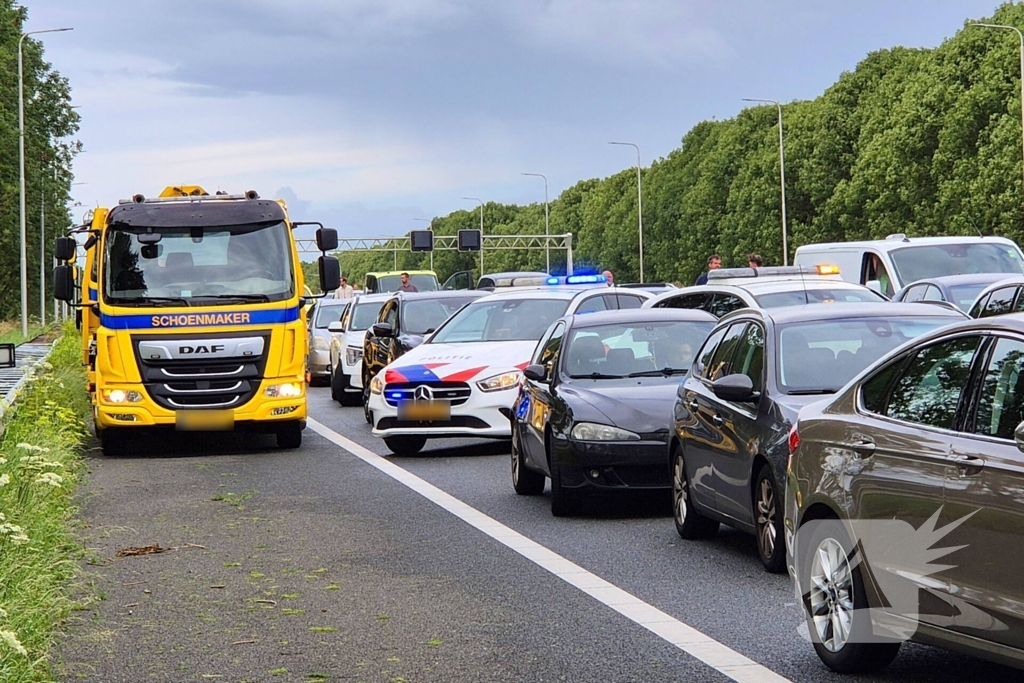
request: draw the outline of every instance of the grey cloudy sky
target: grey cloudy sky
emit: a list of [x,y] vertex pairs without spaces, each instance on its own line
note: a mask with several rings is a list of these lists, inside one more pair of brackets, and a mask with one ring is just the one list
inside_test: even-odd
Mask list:
[[108,204],[139,191],[150,196],[171,183],[196,183],[237,192],[249,188],[286,198],[296,219],[321,220],[348,236],[402,234],[419,226],[412,220],[474,206],[461,197],[520,203],[543,201],[543,181],[519,175],[523,170],[548,174],[551,198],[580,179],[610,175],[634,163],[633,149],[607,146],[607,140],[629,140],[640,145],[645,165],[677,148],[683,135],[699,120],[731,117],[744,107],[743,96],[786,100],[814,98],[872,50],[894,46],[936,46],[971,19],[991,15],[997,0],[861,0],[841,3],[816,0],[301,0],[132,1],[28,0],[28,30],[70,25],[74,32],[41,36],[48,60],[69,79],[83,120],[80,135],[86,151],[77,159],[75,198],[89,205]]

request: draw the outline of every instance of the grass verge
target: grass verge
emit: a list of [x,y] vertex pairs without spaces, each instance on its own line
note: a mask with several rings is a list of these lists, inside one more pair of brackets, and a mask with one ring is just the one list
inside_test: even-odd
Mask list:
[[19,343],[30,340],[43,333],[47,328],[35,322],[30,321],[28,331],[29,333],[27,337],[21,335],[20,321],[14,321],[0,321],[0,343]]
[[73,493],[82,471],[80,449],[86,434],[85,422],[89,409],[77,332],[70,324],[46,363],[38,365],[12,408],[5,414],[0,437],[0,628],[0,681],[7,683],[33,683],[52,679],[47,654],[58,626],[71,611],[70,581],[76,574],[80,549],[69,527],[74,510]]

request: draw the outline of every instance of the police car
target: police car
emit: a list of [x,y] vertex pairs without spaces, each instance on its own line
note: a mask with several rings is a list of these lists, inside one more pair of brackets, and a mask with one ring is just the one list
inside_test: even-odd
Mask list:
[[651,295],[643,291],[591,286],[598,281],[576,283],[560,277],[559,286],[531,289],[511,289],[481,297],[460,310],[420,345],[381,370],[370,382],[368,408],[374,435],[382,438],[393,453],[409,456],[421,451],[427,439],[461,437],[510,438],[511,411],[523,369],[529,362],[538,341],[553,321],[567,314],[640,307]]

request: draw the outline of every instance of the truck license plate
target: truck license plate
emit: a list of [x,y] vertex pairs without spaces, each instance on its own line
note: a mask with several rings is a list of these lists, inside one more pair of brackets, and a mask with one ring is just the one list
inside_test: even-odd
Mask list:
[[450,420],[450,403],[446,401],[405,401],[398,404],[399,420],[418,421],[445,421]]
[[221,431],[232,430],[234,426],[233,412],[229,410],[178,410],[176,414],[176,429],[184,431]]

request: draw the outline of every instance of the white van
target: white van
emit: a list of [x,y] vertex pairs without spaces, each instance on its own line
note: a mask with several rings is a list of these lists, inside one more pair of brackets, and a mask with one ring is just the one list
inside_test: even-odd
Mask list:
[[927,237],[909,238],[904,234],[893,234],[882,240],[812,244],[798,247],[793,264],[805,266],[829,264],[838,266],[844,280],[866,285],[890,297],[906,285],[924,278],[970,273],[1006,273],[1016,275],[1024,274],[1024,254],[1016,243],[1003,237]]

